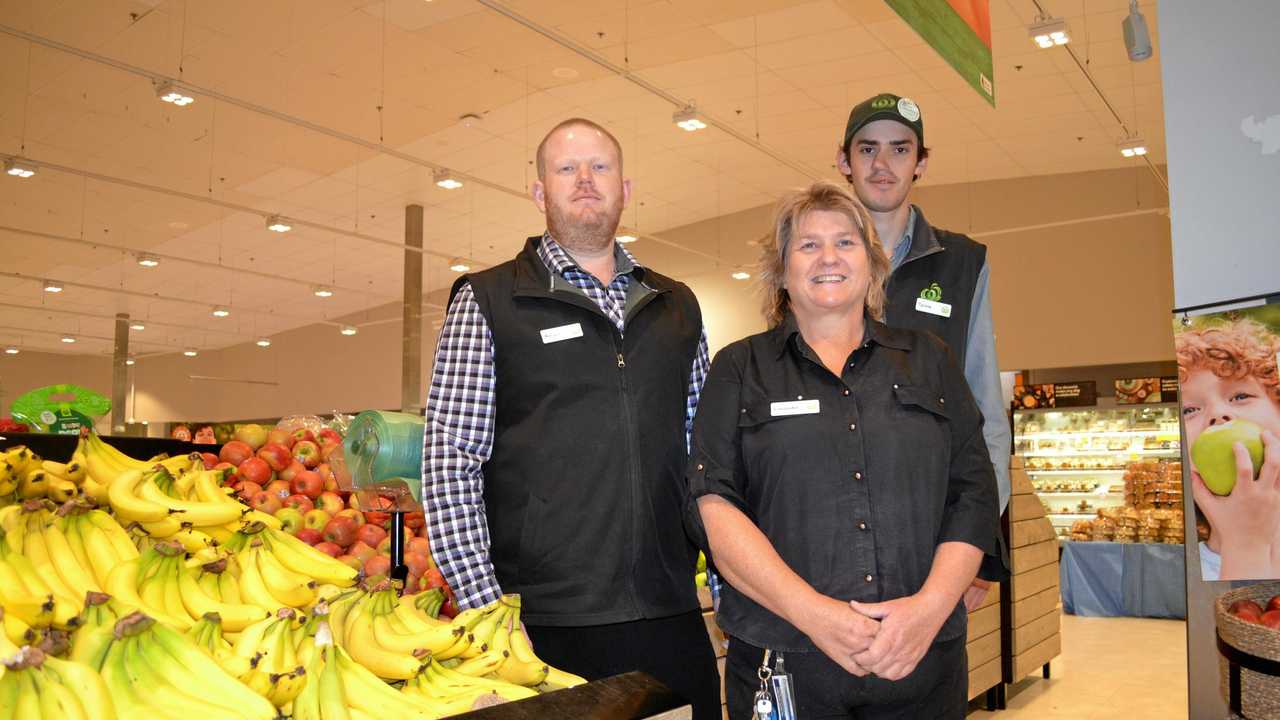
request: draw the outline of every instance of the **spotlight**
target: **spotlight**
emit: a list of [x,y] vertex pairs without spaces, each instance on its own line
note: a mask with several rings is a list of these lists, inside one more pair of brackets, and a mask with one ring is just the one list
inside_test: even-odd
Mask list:
[[751,275],[749,272],[739,270],[732,273],[731,276],[734,279],[740,281],[750,279]]
[[218,318],[223,318],[227,317],[231,314],[229,309],[224,306],[215,306],[212,310],[211,315]]
[[256,340],[256,345],[263,348],[270,347],[272,343],[270,339],[266,337],[261,337]]
[[340,333],[345,336],[353,336],[357,334],[358,330],[355,326],[349,325],[343,325],[340,329]]
[[1146,155],[1147,149],[1143,140],[1139,137],[1132,137],[1119,142],[1119,148],[1122,155],[1127,158]]
[[59,293],[63,291],[63,286],[57,282],[49,280],[45,280],[43,283],[43,288],[45,292],[52,293]]
[[279,233],[284,233],[289,232],[293,227],[281,217],[272,215],[266,219],[266,228],[271,231]]
[[138,256],[137,263],[140,266],[147,268],[156,268],[160,263],[159,257],[149,254],[143,253]]
[[10,158],[4,161],[5,174],[20,178],[29,178],[36,174],[37,170],[36,166],[32,162],[16,158]]
[[15,346],[9,346],[4,349],[5,354],[14,355],[19,354],[20,350]]
[[618,243],[625,244],[631,243],[636,241],[637,237],[633,235],[629,234],[620,234],[615,238]]
[[132,321],[129,326],[130,330],[137,331],[143,331],[146,329],[146,325],[140,321]]
[[462,182],[454,178],[450,171],[442,169],[435,171],[434,176],[435,185],[448,190],[456,189],[463,186]]
[[198,354],[198,350],[193,347],[189,347],[183,351],[183,355],[187,357],[196,357]]
[[334,293],[330,287],[321,285],[322,286],[317,286],[313,289],[313,293],[316,297],[325,298],[333,297]]
[[181,107],[188,105],[194,102],[194,98],[186,94],[171,82],[156,80],[154,84],[156,96],[163,101]]
[[1029,34],[1041,48],[1050,48],[1056,45],[1066,45],[1070,40],[1067,24],[1064,19],[1040,14],[1029,28]]
[[693,106],[687,106],[673,113],[673,122],[679,127],[686,131],[690,132],[706,128],[706,123],[699,119],[696,110]]
[[69,344],[73,344],[78,340],[74,336],[70,335],[63,335],[60,339],[63,343]]
[[1138,62],[1151,58],[1153,51],[1152,43],[1145,18],[1138,8],[1137,0],[1130,0],[1130,12],[1122,22],[1122,27],[1124,40],[1129,59],[1134,62]]
[[131,366],[135,365],[136,361],[133,356],[128,356],[125,362],[126,366]]
[[469,262],[461,258],[455,258],[450,261],[449,270],[456,272],[468,272],[471,268]]

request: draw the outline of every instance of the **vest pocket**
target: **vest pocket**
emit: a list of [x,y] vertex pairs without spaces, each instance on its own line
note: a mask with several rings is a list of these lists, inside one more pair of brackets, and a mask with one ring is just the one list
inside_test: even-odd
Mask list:
[[519,561],[518,574],[520,585],[537,584],[542,564],[546,563],[548,556],[541,546],[548,530],[546,526],[549,503],[534,493],[530,493],[528,504],[525,511],[518,551]]

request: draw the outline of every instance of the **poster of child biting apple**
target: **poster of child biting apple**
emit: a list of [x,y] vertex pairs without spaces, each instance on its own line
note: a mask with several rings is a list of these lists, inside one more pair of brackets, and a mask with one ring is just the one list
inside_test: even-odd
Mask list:
[[1280,351],[1280,303],[1256,307],[1175,320],[1175,346],[1179,380],[1181,414],[1190,463],[1187,475],[1198,518],[1209,532],[1202,532],[1199,546],[1203,581],[1280,579],[1280,376],[1277,371],[1277,356]]

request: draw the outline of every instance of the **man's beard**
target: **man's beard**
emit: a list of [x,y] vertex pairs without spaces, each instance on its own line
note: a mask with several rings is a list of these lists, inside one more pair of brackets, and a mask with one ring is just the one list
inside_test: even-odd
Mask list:
[[582,219],[571,216],[565,209],[554,203],[548,203],[546,217],[548,231],[559,244],[571,252],[598,252],[606,248],[613,242],[623,207],[619,201],[603,209],[598,213],[593,213]]

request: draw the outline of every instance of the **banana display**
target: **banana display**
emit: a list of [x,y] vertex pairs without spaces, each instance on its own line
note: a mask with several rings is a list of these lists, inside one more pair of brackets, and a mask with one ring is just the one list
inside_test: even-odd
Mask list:
[[35,647],[24,647],[4,660],[5,671],[0,678],[0,717],[28,720],[55,718],[71,720],[115,720],[117,714],[103,678],[96,671],[85,665],[52,657]]

